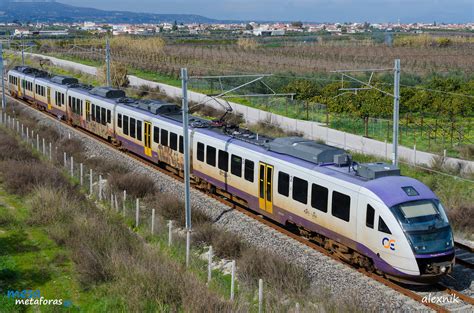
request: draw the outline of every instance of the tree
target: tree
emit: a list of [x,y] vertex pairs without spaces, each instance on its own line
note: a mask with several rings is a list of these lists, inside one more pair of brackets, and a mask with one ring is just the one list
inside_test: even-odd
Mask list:
[[308,100],[315,97],[316,96],[320,95],[319,86],[313,82],[312,81],[304,80],[296,80],[291,82],[284,88],[284,92],[291,93],[296,93],[296,97],[294,97],[298,100]]
[[177,21],[175,20],[173,24],[172,29],[174,31],[178,30]]
[[303,27],[303,23],[300,21],[294,21],[296,22],[292,22],[291,25],[291,26],[299,28],[302,28]]

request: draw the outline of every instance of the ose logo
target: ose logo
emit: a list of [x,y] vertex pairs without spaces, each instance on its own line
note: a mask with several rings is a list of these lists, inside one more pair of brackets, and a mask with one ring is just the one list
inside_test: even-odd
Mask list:
[[390,239],[386,237],[384,239],[383,237],[382,243],[383,247],[387,249],[389,248],[394,251],[395,251],[395,241],[394,239]]

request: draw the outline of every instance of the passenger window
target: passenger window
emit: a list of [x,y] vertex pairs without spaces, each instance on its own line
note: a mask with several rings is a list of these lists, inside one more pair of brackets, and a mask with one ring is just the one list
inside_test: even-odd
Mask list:
[[382,218],[379,216],[378,226],[378,230],[384,233],[391,234],[392,234],[390,230]]
[[123,119],[123,132],[125,135],[129,135],[129,120],[128,116],[125,116],[124,114]]
[[312,184],[311,202],[311,206],[314,208],[323,212],[327,212],[328,202],[328,189],[325,187],[316,184]]
[[158,144],[159,142],[159,134],[160,136],[159,128],[155,126],[154,125],[153,136],[154,142]]
[[[107,110],[107,123],[111,123],[111,110]],[[82,109],[82,104],[81,107]]]
[[[92,114],[92,121],[95,121],[95,104],[92,104],[92,112],[91,110]],[[69,97],[69,104],[71,100],[71,97]]]
[[254,162],[250,160],[245,160],[245,168],[244,177],[247,181],[252,182],[254,182]]
[[137,121],[137,139],[140,141],[142,141],[142,122],[138,120]]
[[278,177],[278,193],[287,197],[289,196],[289,192],[290,176],[287,174],[283,172],[279,172]]
[[308,192],[308,182],[305,180],[301,179],[297,177],[294,177],[293,180],[292,196],[294,200],[304,204],[307,204]]
[[96,105],[96,114],[95,119],[96,117],[96,122],[99,123],[101,122],[101,117],[100,113],[101,109],[100,107]]
[[228,152],[220,150],[219,149],[218,160],[218,168],[226,172],[228,172],[229,162],[229,156]]
[[374,227],[374,222],[375,212],[374,208],[370,205],[368,203],[366,211],[366,226],[373,229]]
[[238,156],[234,155],[232,155],[231,158],[231,173],[236,176],[241,177],[242,175],[242,158]]
[[332,215],[345,221],[349,221],[350,217],[350,197],[346,195],[336,191],[333,191],[332,198]]
[[101,108],[101,124],[106,125],[106,110],[105,108]]
[[122,128],[122,115],[120,114],[118,114],[118,121],[117,119],[118,128]]
[[179,148],[178,148],[180,153],[184,154],[184,140],[183,136],[179,136]]
[[216,164],[216,150],[214,147],[208,146],[207,145],[206,154],[206,162],[208,165],[215,166]]
[[166,146],[167,148],[168,144],[168,131],[163,129],[161,129],[161,145]]
[[136,120],[134,118],[130,118],[130,137],[136,138]]
[[198,142],[197,147],[197,159],[202,162],[204,162],[205,156],[205,145],[202,143]]
[[170,132],[170,148],[175,151],[177,151],[178,144],[177,140],[178,140],[177,134],[173,133],[174,132]]

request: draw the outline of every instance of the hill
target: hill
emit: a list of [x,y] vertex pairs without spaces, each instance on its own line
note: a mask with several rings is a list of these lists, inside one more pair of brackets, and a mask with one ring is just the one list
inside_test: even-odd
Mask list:
[[90,8],[77,7],[53,1],[7,1],[0,1],[0,22],[11,22],[15,21],[26,22],[30,21],[35,22],[78,22],[89,21],[109,23],[156,23],[167,22],[172,23],[176,21],[179,23],[215,23],[215,20],[198,15],[186,14],[165,14],[143,13],[120,11],[107,11]]

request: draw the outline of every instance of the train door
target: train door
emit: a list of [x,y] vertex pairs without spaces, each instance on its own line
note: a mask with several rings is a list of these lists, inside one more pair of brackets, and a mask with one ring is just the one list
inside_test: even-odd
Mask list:
[[144,149],[145,155],[149,156],[150,157],[152,156],[151,141],[151,123],[146,121],[144,123]]
[[88,100],[86,100],[86,121],[90,121],[91,106],[91,102]]
[[260,162],[259,165],[259,208],[269,213],[273,213],[273,205],[272,207],[273,197],[272,183],[273,179],[273,166]]
[[47,98],[48,110],[51,110],[52,106],[51,105],[51,88],[49,87],[47,87]]

